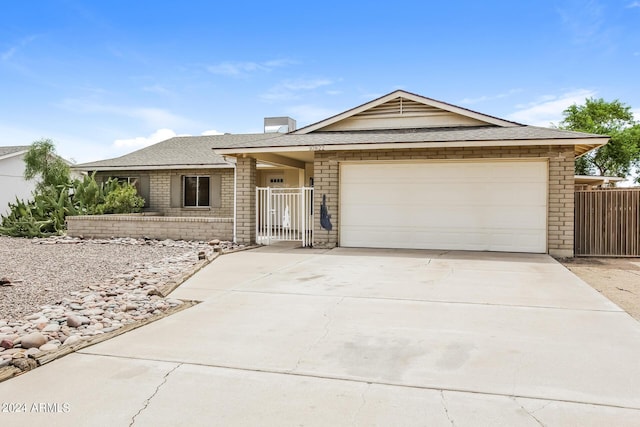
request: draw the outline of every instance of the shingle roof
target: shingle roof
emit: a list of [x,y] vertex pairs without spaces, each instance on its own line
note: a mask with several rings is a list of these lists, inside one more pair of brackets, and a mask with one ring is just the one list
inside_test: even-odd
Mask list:
[[94,169],[125,168],[132,169],[139,168],[198,167],[216,166],[218,167],[227,165],[231,167],[222,156],[214,153],[212,149],[222,136],[228,143],[241,145],[275,137],[275,134],[241,134],[233,135],[186,137],[175,137],[116,158],[74,165],[74,169],[90,170]]
[[27,151],[30,147],[31,146],[0,146],[0,157],[4,157],[9,155],[11,154],[18,153],[23,151]]
[[508,127],[491,126],[440,128],[337,132],[318,132],[307,134],[281,134],[277,133],[257,134],[234,134],[180,137],[175,137],[117,158],[76,165],[72,168],[84,170],[118,168],[134,169],[144,168],[212,167],[230,166],[221,155],[214,152],[215,149],[225,152],[240,152],[244,149],[279,148],[306,146],[316,146],[403,143],[473,141],[563,140],[567,141],[578,140],[601,139],[607,136],[523,125]]
[[510,127],[487,126],[471,127],[409,129],[370,131],[330,132],[318,132],[307,134],[283,134],[276,138],[270,138],[250,140],[235,140],[227,139],[225,135],[215,137],[211,141],[214,147],[220,149],[278,147],[285,147],[324,145],[395,143],[430,142],[474,141],[504,141],[561,139],[568,140],[579,139],[602,138],[607,136],[522,125]]

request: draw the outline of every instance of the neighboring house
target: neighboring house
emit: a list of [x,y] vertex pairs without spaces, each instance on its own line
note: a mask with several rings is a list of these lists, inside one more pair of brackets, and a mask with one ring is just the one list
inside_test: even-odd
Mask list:
[[[206,216],[232,218],[234,229],[233,238],[248,245],[257,241],[259,211],[264,203],[257,195],[256,187],[290,187],[314,186],[311,232],[313,245],[327,247],[333,246],[498,251],[546,253],[559,256],[573,256],[574,158],[607,143],[609,137],[523,125],[399,90],[296,131],[288,118],[288,133],[177,137],[119,158],[79,165],[81,169],[134,180],[147,200],[149,209],[167,216],[184,217]],[[281,218],[271,223],[283,228],[295,210],[274,204],[272,211]]]
[[[32,193],[35,189],[37,183],[37,179],[27,180],[24,177],[25,165],[24,160],[24,156],[31,147],[29,144],[25,146],[8,146],[0,147],[0,214],[5,214],[9,213],[9,203],[15,203],[16,198],[25,201],[32,199]],[[82,174],[80,171],[71,170],[71,178],[81,178]],[[62,158],[71,167],[72,163]]]
[[575,190],[590,190],[596,188],[603,188],[614,187],[616,184],[625,180],[626,179],[621,177],[605,176],[598,176],[576,175],[575,178]]
[[30,146],[5,146],[0,148],[0,214],[5,215],[9,212],[9,203],[15,203],[16,199],[29,199],[32,192],[35,188],[36,181],[32,180],[28,181],[24,177],[25,164],[24,163],[24,154],[29,150]]

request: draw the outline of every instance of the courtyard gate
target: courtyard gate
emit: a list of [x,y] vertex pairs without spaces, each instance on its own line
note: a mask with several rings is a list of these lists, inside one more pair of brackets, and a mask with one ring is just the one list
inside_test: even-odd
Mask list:
[[313,238],[313,187],[289,188],[256,187],[256,235],[257,243],[264,244],[269,244],[274,241],[300,241],[303,247],[312,246]]

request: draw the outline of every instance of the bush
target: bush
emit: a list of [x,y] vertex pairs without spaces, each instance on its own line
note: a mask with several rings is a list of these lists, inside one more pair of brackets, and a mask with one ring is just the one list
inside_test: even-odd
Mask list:
[[2,216],[2,225],[0,229],[0,234],[18,237],[39,237],[60,234],[65,230],[65,216],[77,214],[77,210],[73,205],[69,196],[69,187],[65,186],[49,187],[35,193],[33,201],[16,200],[15,204],[9,203],[10,213],[6,216]]
[[98,206],[99,213],[109,214],[130,213],[134,213],[141,212],[145,202],[143,198],[138,196],[136,188],[129,184],[119,184],[116,188],[107,193],[104,204]]

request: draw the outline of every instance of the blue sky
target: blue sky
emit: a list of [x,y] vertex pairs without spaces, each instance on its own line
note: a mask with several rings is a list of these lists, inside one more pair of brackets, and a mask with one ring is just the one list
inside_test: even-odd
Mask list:
[[25,145],[44,137],[55,140],[60,155],[82,162],[118,156],[171,136],[222,132],[241,133],[262,131],[263,116],[290,115],[300,127],[353,107],[399,88],[496,116],[542,126],[560,121],[563,108],[592,96],[620,100],[631,106],[640,120],[640,1],[463,1],[435,2],[419,1],[351,2],[327,0],[320,2],[220,2],[183,0],[179,2],[42,0],[29,2],[1,2],[0,16],[0,145]]

